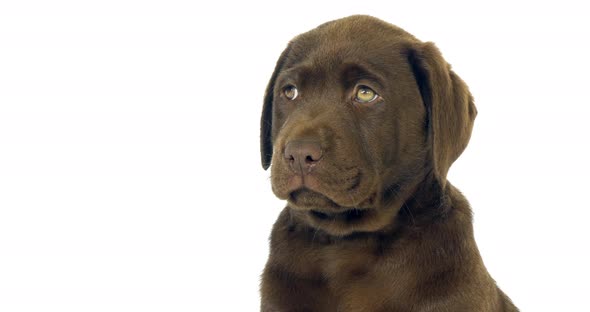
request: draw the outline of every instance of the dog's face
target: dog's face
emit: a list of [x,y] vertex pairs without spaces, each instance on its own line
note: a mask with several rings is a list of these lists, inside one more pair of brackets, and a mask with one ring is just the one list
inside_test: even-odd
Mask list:
[[[262,119],[262,148],[263,166],[267,168],[272,157],[271,181],[274,193],[281,199],[286,199],[293,211],[310,225],[333,235],[345,235],[355,232],[376,231],[390,224],[404,202],[420,181],[433,171],[443,185],[447,169],[467,144],[475,110],[464,84],[449,69],[433,46],[421,43],[403,30],[370,17],[356,16],[325,24],[294,39],[281,56],[267,90]],[[447,105],[445,114],[459,114],[446,118],[459,124],[442,126],[450,133],[436,133],[439,122],[435,115],[440,109],[435,105]],[[437,136],[450,135],[455,136],[439,144]],[[436,94],[438,87],[452,94]],[[461,103],[436,103],[450,101]],[[447,86],[433,85],[438,82]]]

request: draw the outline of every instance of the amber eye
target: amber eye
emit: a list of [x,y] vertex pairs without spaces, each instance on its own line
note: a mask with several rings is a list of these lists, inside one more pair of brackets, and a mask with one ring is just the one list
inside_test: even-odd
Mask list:
[[362,103],[369,103],[377,99],[379,95],[372,89],[366,86],[360,86],[357,90],[355,98],[356,101]]
[[283,89],[283,92],[286,98],[290,100],[294,100],[298,95],[298,91],[296,87],[291,85],[289,85]]

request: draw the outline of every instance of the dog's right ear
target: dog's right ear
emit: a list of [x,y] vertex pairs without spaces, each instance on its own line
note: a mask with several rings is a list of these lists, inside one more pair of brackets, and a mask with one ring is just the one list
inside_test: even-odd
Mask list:
[[290,43],[285,50],[281,54],[277,62],[273,73],[267,86],[265,93],[262,113],[261,118],[261,123],[260,146],[262,166],[265,170],[269,168],[272,159],[273,149],[272,127],[273,107],[275,82],[278,75],[282,69],[291,47]]

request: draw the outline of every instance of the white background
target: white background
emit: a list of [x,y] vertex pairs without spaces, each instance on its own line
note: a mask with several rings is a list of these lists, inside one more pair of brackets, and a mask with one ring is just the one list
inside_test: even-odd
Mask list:
[[258,311],[258,279],[268,254],[267,239],[273,222],[284,204],[272,196],[268,172],[261,169],[259,154],[259,117],[264,89],[280,53],[292,37],[326,21],[356,13],[371,14],[404,28],[424,41],[434,41],[474,94],[479,112],[470,146],[451,170],[449,179],[469,198],[474,210],[476,239],[485,262],[495,280],[523,311],[590,311],[588,300],[590,215],[589,192],[589,82],[590,60],[588,11],[581,1],[487,2],[412,1],[278,1],[266,3],[239,1],[0,1],[0,311]]

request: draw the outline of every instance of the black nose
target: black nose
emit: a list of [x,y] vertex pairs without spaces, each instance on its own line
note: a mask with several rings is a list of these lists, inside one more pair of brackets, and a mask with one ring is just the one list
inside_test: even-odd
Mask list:
[[284,155],[285,159],[287,160],[294,171],[299,174],[305,174],[310,173],[313,168],[315,167],[322,156],[322,150],[319,142],[313,141],[292,141],[287,143],[285,148]]

